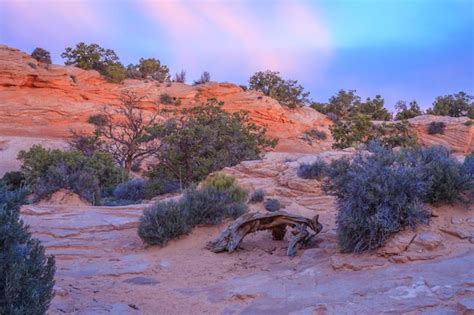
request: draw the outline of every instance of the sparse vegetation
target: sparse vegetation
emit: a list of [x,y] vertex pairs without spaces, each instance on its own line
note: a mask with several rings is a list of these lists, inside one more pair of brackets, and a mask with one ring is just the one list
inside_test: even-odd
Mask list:
[[123,82],[124,79],[125,81],[126,76],[124,67],[119,63],[114,64],[106,66],[102,74],[104,75],[109,82],[115,83],[119,83]]
[[173,81],[176,82],[181,83],[185,83],[186,81],[186,72],[185,70],[181,70],[181,72],[175,74]]
[[325,131],[322,130],[312,129],[309,131],[304,133],[311,139],[321,140],[325,140],[327,139],[327,135]]
[[249,202],[252,203],[259,203],[264,201],[265,193],[262,189],[257,189],[259,190],[254,191],[250,197]]
[[194,81],[194,85],[198,85],[203,84],[210,82],[210,73],[206,71],[204,71],[198,80]]
[[301,164],[298,169],[297,173],[298,177],[305,179],[315,179],[320,180],[325,174],[327,166],[327,163],[325,162],[321,159],[317,159],[316,161],[311,164]]
[[139,67],[138,65],[130,64],[126,67],[125,74],[126,78],[133,79],[139,79],[143,78],[143,76],[139,69]]
[[167,93],[164,93],[160,94],[160,103],[170,105],[168,104],[173,104],[174,102],[173,98],[168,94]]
[[267,139],[265,135],[265,129],[258,127],[249,121],[247,113],[242,111],[230,114],[222,110],[217,100],[209,100],[205,105],[183,110],[184,117],[180,120],[172,119],[160,124],[156,124],[150,132],[151,136],[160,139],[160,147],[156,152],[156,156],[159,163],[150,167],[148,174],[149,178],[164,178],[177,181],[184,187],[204,179],[208,174],[226,167],[235,165],[244,160],[259,159],[263,150],[276,144],[276,141]]
[[126,182],[122,183],[115,187],[114,192],[113,190],[113,195],[116,200],[120,200],[124,203],[132,204],[140,202],[146,198],[146,181],[142,179],[138,178],[134,178]]
[[142,216],[140,219],[140,224],[138,230],[138,234],[144,242],[150,245],[164,245],[170,240],[174,239],[182,235],[188,234],[192,230],[192,226],[188,223],[188,213],[177,201],[169,201],[167,202],[159,202],[144,211]]
[[97,115],[93,115],[88,118],[88,123],[92,124],[96,126],[105,126],[108,120],[106,115],[102,114],[95,114]]
[[140,163],[144,159],[157,153],[160,147],[156,139],[148,134],[148,130],[158,123],[158,111],[150,115],[145,115],[143,110],[139,106],[142,98],[131,92],[125,92],[120,96],[121,104],[111,109],[104,107],[101,114],[103,118],[100,125],[96,125],[96,132],[101,142],[101,150],[110,153],[118,165],[125,169],[129,173],[134,163]]
[[165,202],[159,202],[144,211],[143,215],[140,220],[138,234],[143,241],[151,245],[164,245],[168,241],[182,235],[189,233],[193,227],[199,224],[218,224],[225,218],[236,218],[245,212],[246,208],[241,195],[235,193],[243,189],[234,184],[234,179],[228,179],[220,175],[209,180],[205,186],[199,189],[192,187],[187,189],[179,201]]
[[249,80],[249,89],[259,91],[265,95],[274,98],[282,105],[291,108],[297,108],[306,105],[309,101],[308,97],[310,92],[305,92],[303,87],[295,80],[285,80],[280,76],[279,72],[274,72],[267,70],[255,73]]
[[391,114],[384,106],[384,99],[379,95],[372,99],[368,97],[365,102],[356,94],[356,90],[352,90],[346,91],[342,89],[335,95],[331,97],[327,103],[312,102],[310,107],[326,115],[330,116],[331,120],[336,122],[340,120],[349,120],[354,119],[358,116],[366,116],[370,120],[381,120],[386,121],[391,119]]
[[422,200],[433,204],[448,203],[452,203],[457,200],[459,200],[462,193],[470,189],[470,176],[469,172],[463,172],[462,164],[452,157],[447,149],[443,147],[432,147],[430,148],[423,148],[408,150],[404,151],[404,163],[413,168],[413,172],[416,173],[417,177],[422,180],[426,188],[421,198]]
[[168,81],[170,79],[169,68],[165,65],[161,64],[160,60],[153,58],[141,58],[138,65],[138,69],[141,74],[143,78],[151,78],[160,82]]
[[66,60],[65,63],[67,65],[73,65],[77,67],[81,68],[85,70],[96,70],[103,74],[107,66],[115,65],[119,63],[119,58],[113,50],[109,49],[105,49],[96,44],[92,44],[88,45],[83,42],[79,42],[75,48],[67,47],[61,55],[62,58]]
[[278,199],[270,198],[264,202],[264,206],[266,210],[270,212],[274,212],[279,210],[283,207]]
[[31,57],[40,62],[47,64],[52,64],[52,62],[50,54],[51,53],[46,50],[38,47],[39,48],[35,48],[31,54]]
[[395,109],[397,110],[396,119],[397,120],[404,120],[412,118],[419,116],[423,114],[421,110],[416,101],[413,101],[409,103],[409,108],[407,105],[405,101],[398,101],[395,105]]
[[406,149],[396,152],[377,143],[370,143],[367,147],[370,153],[359,152],[353,160],[343,159],[332,161],[327,169],[328,180],[324,184],[325,191],[337,197],[337,206],[338,212],[337,219],[339,244],[344,252],[356,252],[375,249],[383,245],[389,236],[405,228],[428,222],[429,213],[423,205],[423,201],[435,204],[444,203],[451,203],[457,200],[461,200],[462,194],[473,188],[473,173],[471,160],[467,158],[463,165],[454,159],[445,148],[441,147]]
[[27,192],[23,190],[10,191],[0,184],[0,290],[0,314],[45,314],[54,295],[53,289],[54,285],[55,263],[54,257],[46,257],[44,248],[38,240],[33,238],[27,227],[19,217],[19,205],[24,202]]
[[340,120],[330,127],[331,132],[334,139],[333,148],[343,149],[349,147],[354,146],[356,147],[361,144],[366,144],[373,140],[377,140],[385,146],[392,147],[400,146],[405,147],[410,147],[417,146],[417,141],[416,134],[410,130],[408,122],[406,120],[401,122],[375,124],[371,122],[369,117],[363,114],[359,114],[345,121]]
[[247,198],[247,192],[237,184],[234,177],[225,174],[223,173],[217,172],[208,176],[201,184],[203,188],[214,188],[218,190],[225,191],[228,196],[235,201],[242,202]]
[[428,125],[427,130],[428,134],[432,135],[439,134],[444,134],[444,132],[446,125],[444,122],[433,121]]
[[467,116],[472,119],[474,119],[474,96],[468,94],[464,92],[460,92],[453,95],[449,95],[437,97],[433,104],[433,107],[427,110],[428,114],[443,116],[459,117],[463,116]]
[[39,145],[35,145],[27,151],[19,151],[18,158],[22,163],[21,170],[25,177],[25,182],[32,187],[33,191],[39,199],[46,197],[58,190],[62,188],[69,189],[94,204],[100,203],[101,193],[114,187],[121,182],[124,176],[120,169],[114,166],[112,158],[109,154],[101,152],[95,152],[90,156],[86,156],[82,153],[78,151],[70,151],[52,150],[46,149]]
[[18,171],[12,171],[4,174],[4,175],[0,180],[0,187],[2,187],[7,190],[11,191],[18,190],[25,186],[26,184],[26,180],[25,176],[22,172]]
[[328,186],[328,191],[337,196],[337,230],[339,244],[343,252],[358,252],[375,249],[383,245],[391,235],[405,228],[428,222],[429,212],[423,207],[420,196],[425,194],[425,186],[411,167],[398,163],[398,156],[391,150],[378,145],[372,145],[372,154],[365,154],[359,153],[349,164],[347,160],[331,163],[328,173],[332,183]]

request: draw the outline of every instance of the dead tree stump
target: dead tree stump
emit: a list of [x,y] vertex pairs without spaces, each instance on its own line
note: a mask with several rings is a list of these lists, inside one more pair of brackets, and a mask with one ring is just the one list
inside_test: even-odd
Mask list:
[[[311,219],[281,211],[275,212],[264,212],[248,213],[243,215],[237,219],[224,230],[221,233],[215,240],[208,242],[207,248],[214,252],[220,252],[225,251],[232,252],[236,249],[247,234],[262,230],[271,230],[274,240],[282,240],[285,235],[287,225],[293,229],[287,252],[287,256],[295,256],[298,245],[303,245],[322,230],[322,225],[318,222],[319,214]],[[308,232],[308,228],[313,232]]]

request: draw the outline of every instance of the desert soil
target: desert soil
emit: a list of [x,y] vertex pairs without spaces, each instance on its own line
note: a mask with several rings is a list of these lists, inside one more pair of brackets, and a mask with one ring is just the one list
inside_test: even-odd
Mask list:
[[[362,313],[455,314],[472,311],[474,299],[474,205],[469,209],[461,205],[432,208],[435,215],[430,225],[400,233],[385,246],[376,252],[359,255],[338,253],[335,229],[335,200],[321,192],[318,181],[298,179],[295,175],[298,164],[316,159],[314,155],[272,154],[262,161],[248,161],[225,171],[237,177],[240,183],[250,190],[264,188],[268,196],[280,199],[285,206],[285,211],[307,216],[319,215],[324,228],[309,247],[298,251],[297,257],[286,257],[287,241],[273,241],[269,232],[260,232],[246,238],[238,252],[216,254],[205,249],[206,243],[217,236],[225,226],[199,226],[192,233],[170,242],[166,247],[145,247],[136,233],[139,217],[146,204],[121,207],[95,207],[84,205],[53,204],[27,205],[22,208],[22,215],[33,231],[46,245],[48,254],[54,254],[57,260],[56,295],[50,309],[50,314],[268,314],[358,314]],[[353,154],[349,149],[345,152],[326,152],[319,155],[326,159]],[[252,206],[252,211],[264,211],[262,205]]]

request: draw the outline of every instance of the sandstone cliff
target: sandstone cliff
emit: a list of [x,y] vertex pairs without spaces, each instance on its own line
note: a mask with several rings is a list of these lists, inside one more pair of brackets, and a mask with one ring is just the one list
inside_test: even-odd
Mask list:
[[91,130],[92,126],[86,122],[89,116],[99,111],[103,105],[117,105],[119,95],[126,90],[131,91],[144,98],[142,105],[146,110],[154,110],[161,94],[166,93],[172,97],[181,101],[181,106],[158,104],[162,107],[181,108],[200,105],[209,98],[215,98],[225,103],[224,109],[230,112],[241,110],[249,111],[250,118],[259,125],[267,128],[269,135],[280,140],[277,150],[299,152],[318,152],[331,147],[330,141],[309,143],[300,139],[303,133],[313,128],[327,131],[331,122],[323,115],[309,108],[290,110],[283,107],[273,99],[252,91],[245,92],[239,86],[228,83],[209,83],[204,85],[194,86],[178,83],[169,84],[152,81],[127,80],[122,84],[113,84],[106,81],[95,71],[87,71],[71,66],[47,65],[39,63],[28,55],[16,49],[0,45],[0,119],[0,135],[41,137],[48,138],[65,138],[70,136],[70,130]]

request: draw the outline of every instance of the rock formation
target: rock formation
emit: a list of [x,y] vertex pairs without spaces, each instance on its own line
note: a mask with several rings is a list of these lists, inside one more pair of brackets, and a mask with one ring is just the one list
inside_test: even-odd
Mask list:
[[92,114],[97,113],[102,106],[117,104],[120,93],[126,89],[144,97],[142,105],[145,109],[152,110],[156,109],[155,104],[159,102],[160,95],[164,93],[181,102],[180,106],[160,104],[158,106],[178,109],[203,104],[209,97],[224,101],[224,109],[230,112],[241,110],[247,110],[252,121],[268,129],[269,136],[280,139],[278,151],[317,152],[331,147],[330,141],[320,142],[314,141],[312,145],[301,139],[303,133],[313,128],[318,128],[327,132],[331,122],[323,115],[309,108],[290,110],[283,107],[276,101],[259,93],[251,91],[245,92],[238,85],[227,83],[211,83],[195,86],[178,83],[158,83],[154,81],[127,80],[122,84],[114,84],[106,82],[97,71],[87,71],[71,66],[48,65],[42,64],[19,50],[0,45],[0,128],[0,136],[28,136],[50,138],[66,138],[70,136],[70,130],[91,130],[92,126],[86,122]]
[[[451,314],[472,312],[474,270],[471,266],[474,258],[474,204],[468,210],[458,206],[445,206],[431,209],[436,215],[430,225],[396,234],[388,244],[376,252],[357,255],[339,253],[335,229],[335,198],[322,194],[318,180],[302,180],[295,175],[300,164],[314,161],[318,156],[305,154],[269,153],[264,160],[244,162],[235,167],[225,169],[226,173],[234,175],[241,184],[250,190],[264,188],[267,198],[278,198],[285,207],[283,211],[309,217],[317,215],[324,228],[316,238],[315,243],[291,258],[287,256],[288,241],[273,241],[270,232],[259,232],[247,236],[240,245],[244,248],[229,255],[218,255],[205,249],[206,243],[218,236],[225,223],[220,226],[203,226],[195,228],[191,234],[172,241],[165,247],[144,247],[136,232],[141,211],[146,205],[106,207],[56,205],[27,205],[22,208],[22,217],[31,227],[32,232],[43,241],[49,254],[55,254],[57,262],[56,296],[50,309],[51,314],[72,313],[115,313],[144,314],[158,312],[167,314],[200,313],[279,313],[324,314],[347,313],[347,306],[354,313],[381,313],[385,312]],[[353,150],[323,152],[319,156],[324,160],[353,155]],[[262,204],[251,205],[252,211],[265,211]]]
[[[151,111],[163,92],[182,102],[180,106],[159,104],[179,109],[202,104],[208,98],[216,98],[225,102],[224,109],[231,112],[245,109],[255,123],[268,129],[269,135],[279,139],[279,146],[261,161],[247,161],[223,171],[236,177],[239,183],[249,190],[264,189],[267,198],[277,198],[284,206],[284,212],[312,218],[317,215],[324,228],[310,248],[296,253],[294,258],[287,257],[288,242],[272,240],[264,230],[245,237],[241,245],[245,249],[229,255],[217,255],[205,249],[205,244],[216,237],[225,225],[215,227],[201,226],[165,247],[145,247],[137,235],[138,220],[146,204],[117,207],[93,207],[67,192],[59,192],[47,203],[22,206],[22,218],[57,260],[56,295],[49,310],[51,314],[77,313],[82,314],[138,314],[161,313],[165,314],[234,313],[259,314],[267,313],[286,314],[390,313],[431,314],[473,313],[474,309],[474,247],[474,205],[469,205],[469,211],[459,206],[447,206],[431,209],[436,215],[430,225],[400,232],[376,252],[357,255],[339,253],[335,228],[335,199],[322,193],[320,181],[297,178],[296,171],[301,164],[353,155],[355,150],[330,151],[331,139],[328,129],[332,121],[310,108],[291,110],[284,108],[272,99],[229,83],[211,83],[195,86],[178,83],[160,84],[154,81],[127,80],[122,84],[109,84],[96,71],[85,71],[71,66],[43,65],[19,50],[0,45],[0,175],[19,166],[15,159],[17,152],[38,142],[48,147],[64,147],[71,130],[91,131],[92,127],[86,120],[103,106],[116,106],[121,91],[130,90],[144,97],[143,108]],[[465,154],[474,150],[473,127],[465,125],[466,118],[423,116],[409,120],[423,145],[443,144],[456,153]],[[434,120],[442,120],[447,126],[443,135],[427,135],[427,125]],[[314,128],[326,131],[329,137],[323,141],[305,141],[304,133]],[[250,205],[253,212],[264,211],[263,204]]]

